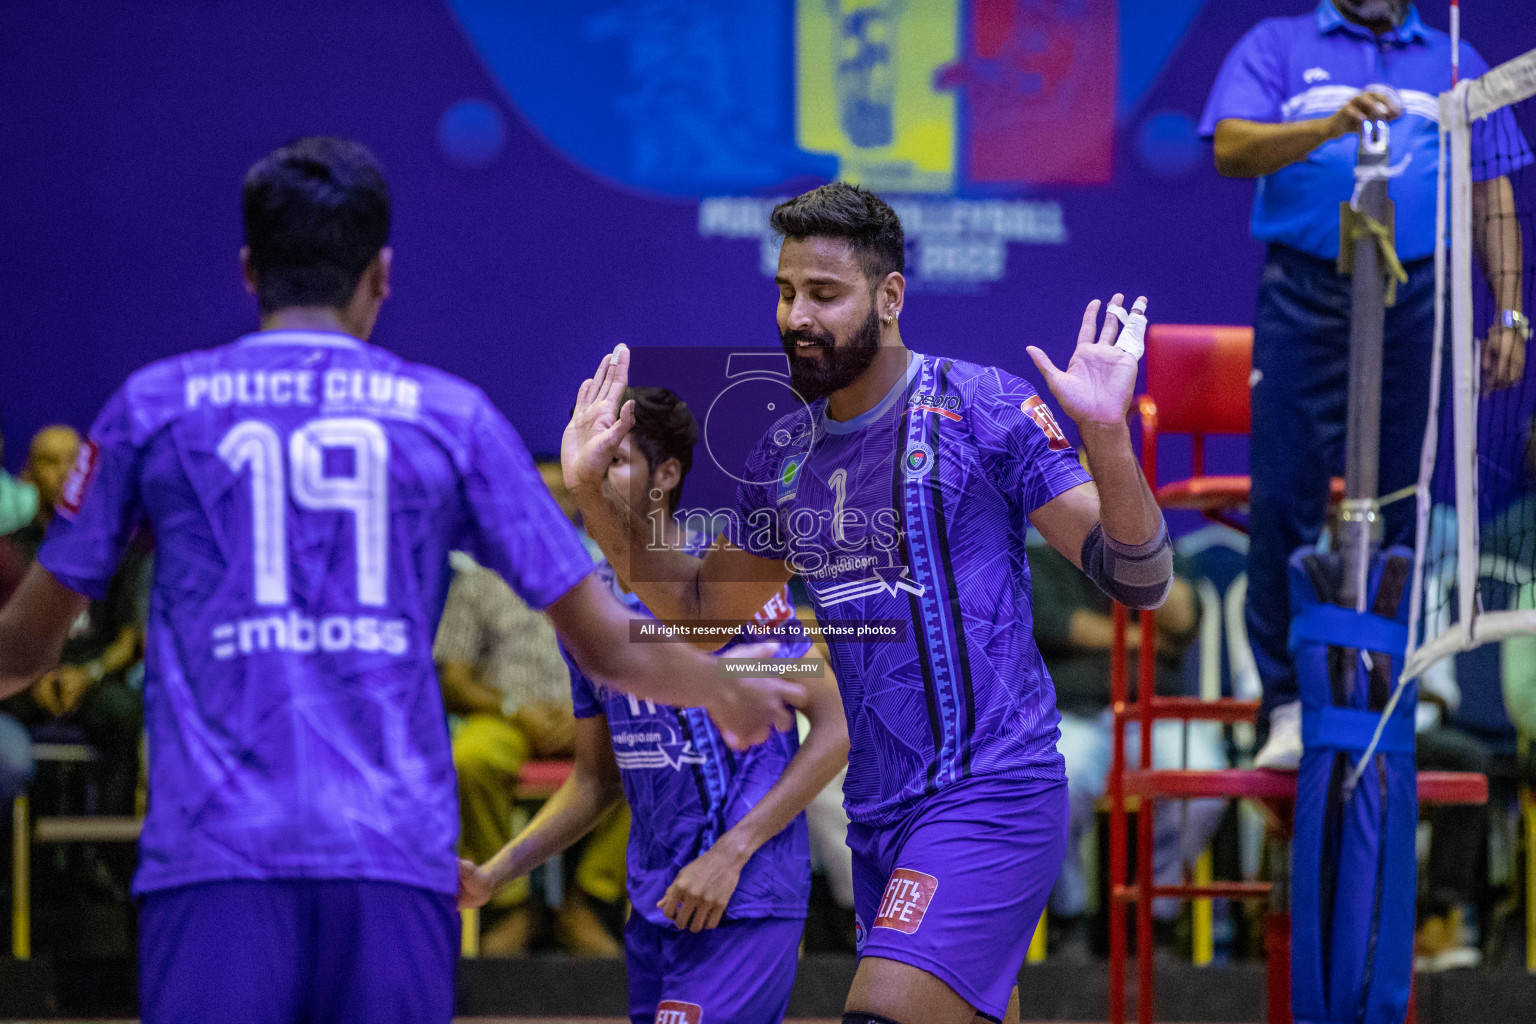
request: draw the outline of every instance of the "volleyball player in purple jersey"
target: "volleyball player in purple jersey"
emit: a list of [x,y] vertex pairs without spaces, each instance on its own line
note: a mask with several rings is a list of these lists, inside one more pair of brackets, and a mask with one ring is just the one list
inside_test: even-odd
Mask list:
[[0,696],[22,689],[53,664],[85,597],[101,597],[132,534],[148,526],[158,540],[145,663],[150,797],[134,888],[140,904],[140,1007],[145,1022],[449,1022],[457,951],[457,804],[447,728],[430,649],[449,583],[448,549],[465,548],[549,616],[585,673],[611,687],[682,704],[704,705],[740,741],[759,740],[792,721],[780,698],[804,693],[780,681],[724,681],[711,658],[678,644],[628,644],[631,613],[615,600],[541,481],[518,435],[477,388],[364,343],[389,292],[389,191],[371,155],[355,142],[311,137],[269,154],[244,180],[245,276],[261,307],[261,330],[226,346],[159,361],[133,374],[99,414],[35,566],[0,615]]
[[[463,864],[460,905],[483,905],[497,886],[522,875],[578,840],[621,797],[631,806],[627,890],[633,907],[625,931],[631,1023],[779,1024],[789,1006],[810,888],[810,848],[804,809],[841,770],[849,747],[843,712],[830,679],[806,679],[804,709],[810,728],[803,745],[794,733],[780,733],[742,755],[724,748],[717,729],[697,710],[638,699],[593,683],[573,666],[571,686],[577,726],[575,763],[570,777],[524,830],[484,865]],[[699,431],[689,407],[665,388],[635,388],[636,429],[621,443],[607,475],[609,489],[639,502],[666,542],[699,552],[711,538],[686,531],[674,515]],[[788,588],[782,586],[753,618],[754,627],[778,633],[774,658],[802,659],[812,646],[797,618]],[[645,615],[645,608],[606,563],[600,570],[628,606]]]
[[1136,377],[1144,299],[1126,314],[1115,295],[1109,309],[1127,322],[1118,342],[1113,317],[1097,332],[1098,301],[1088,304],[1069,367],[1061,371],[1037,348],[1028,349],[1060,404],[1078,425],[1093,478],[1080,467],[1051,411],[1028,383],[999,369],[908,351],[897,328],[904,297],[904,234],[893,210],[870,192],[837,182],[778,205],[771,222],[784,237],[778,266],[778,323],[795,390],[805,404],[770,427],[741,471],[734,544],[718,545],[702,558],[646,542],[646,522],[599,485],[612,450],[634,418],[621,401],[629,355],[621,346],[583,387],[563,447],[564,470],[593,536],[659,618],[745,621],[791,574],[801,574],[823,627],[898,620],[905,634],[889,644],[828,639],[852,738],[846,795],[854,860],[860,963],[846,1006],[845,1024],[962,1024],[976,1018],[1017,1020],[1016,980],[1033,930],[1060,868],[1067,837],[1067,797],[1052,688],[1034,641],[1025,533],[1030,524],[1114,597],[1136,608],[1160,605],[1171,582],[1171,549],[1163,520],[1132,451],[1126,419]]

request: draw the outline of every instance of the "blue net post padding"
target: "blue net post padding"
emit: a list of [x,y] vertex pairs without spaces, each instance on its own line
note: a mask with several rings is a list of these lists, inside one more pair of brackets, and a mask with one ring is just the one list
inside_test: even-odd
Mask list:
[[[1292,872],[1292,1008],[1295,1024],[1403,1024],[1411,993],[1416,885],[1417,780],[1414,741],[1415,684],[1408,685],[1354,791],[1346,792],[1346,780],[1369,744],[1401,671],[1407,635],[1412,552],[1398,546],[1379,553],[1372,567],[1365,613],[1333,605],[1342,571],[1337,556],[1302,548],[1291,559],[1292,650],[1301,694],[1304,750],[1297,785]],[[1346,661],[1346,648],[1357,652]]]

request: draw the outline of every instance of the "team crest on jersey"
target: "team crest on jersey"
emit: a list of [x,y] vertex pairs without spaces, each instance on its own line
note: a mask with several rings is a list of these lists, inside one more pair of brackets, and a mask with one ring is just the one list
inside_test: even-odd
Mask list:
[[100,456],[99,446],[92,440],[86,440],[81,445],[77,459],[70,476],[64,486],[55,509],[67,518],[72,519],[79,513],[99,468]]
[[782,503],[792,498],[797,494],[799,481],[802,469],[807,456],[803,454],[786,459],[781,465],[778,484],[778,502]]
[[654,1024],[703,1024],[703,1009],[700,1005],[673,1000],[663,1000],[658,1003]]
[[912,444],[908,449],[903,459],[903,467],[905,474],[908,478],[919,478],[926,475],[932,468],[934,461],[933,449],[926,443],[919,441]]
[[932,875],[906,868],[897,868],[892,874],[884,893],[873,927],[892,929],[908,935],[917,932],[937,890],[938,879]]
[[1050,410],[1039,395],[1034,395],[1021,404],[1021,410],[1032,419],[1047,437],[1049,442],[1049,449],[1054,451],[1068,449],[1070,445],[1064,432]]

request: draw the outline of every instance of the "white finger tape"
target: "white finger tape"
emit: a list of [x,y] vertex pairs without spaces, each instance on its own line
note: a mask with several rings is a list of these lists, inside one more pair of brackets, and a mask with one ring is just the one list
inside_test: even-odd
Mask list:
[[1129,313],[1122,307],[1117,304],[1108,305],[1108,312],[1118,318],[1123,325],[1122,329],[1115,343],[1116,347],[1123,349],[1139,360],[1145,350],[1144,336],[1148,322],[1145,312],[1146,303],[1144,298],[1139,298]]

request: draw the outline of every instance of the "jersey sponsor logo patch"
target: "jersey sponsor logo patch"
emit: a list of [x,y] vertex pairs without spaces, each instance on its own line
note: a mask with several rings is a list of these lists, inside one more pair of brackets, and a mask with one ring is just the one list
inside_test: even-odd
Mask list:
[[1306,70],[1302,76],[1307,85],[1311,85],[1323,81],[1327,81],[1331,79],[1330,75],[1326,70],[1321,67],[1313,67]]
[[663,1000],[658,1003],[654,1024],[702,1024],[704,1019],[702,1006],[695,1004],[672,1000]]
[[[680,736],[677,729],[664,721],[658,720],[646,721],[640,720],[627,727],[615,729],[610,733],[616,762],[622,770],[671,769],[678,772],[685,765],[701,765],[707,763],[707,757],[696,749],[692,741]],[[638,717],[641,701],[626,694],[634,715]],[[656,715],[656,705],[650,701],[644,701],[652,715]]]
[[909,399],[908,406],[910,412],[927,412],[936,414],[955,421],[961,420],[962,400],[959,396],[922,392],[917,392]]
[[824,587],[814,586],[815,591],[823,606],[827,607],[883,593],[895,596],[900,590],[919,597],[926,593],[926,586],[909,579],[907,566],[897,566],[877,570],[875,575],[857,580]]
[[98,472],[100,460],[99,446],[93,441],[87,440],[82,443],[74,468],[63,488],[56,506],[57,511],[72,519],[79,514],[89,490]]
[[927,474],[932,468],[934,460],[934,454],[932,448],[926,443],[919,441],[912,444],[908,449],[903,460],[903,467],[905,474],[908,478],[919,478]]
[[932,875],[906,868],[897,868],[893,872],[883,895],[879,911],[874,922],[874,928],[889,928],[908,935],[917,932],[936,891],[939,880]]
[[1030,417],[1048,438],[1050,450],[1056,451],[1068,449],[1070,445],[1065,434],[1049,408],[1040,396],[1036,395],[1021,403],[1021,410]]

